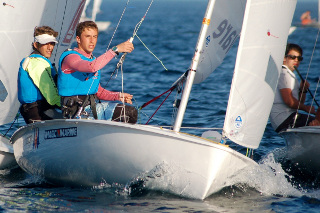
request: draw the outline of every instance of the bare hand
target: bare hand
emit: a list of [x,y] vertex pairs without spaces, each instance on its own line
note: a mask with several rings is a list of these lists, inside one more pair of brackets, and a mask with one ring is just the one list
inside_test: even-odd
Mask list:
[[131,53],[133,51],[134,47],[132,43],[128,40],[128,41],[122,43],[117,45],[118,51],[119,52],[124,52]]
[[132,104],[132,99],[133,95],[126,93],[120,93],[120,101],[127,103]]

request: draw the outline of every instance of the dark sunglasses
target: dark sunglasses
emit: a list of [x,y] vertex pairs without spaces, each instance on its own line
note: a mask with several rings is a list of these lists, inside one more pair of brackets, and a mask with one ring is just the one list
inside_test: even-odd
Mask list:
[[303,57],[301,56],[289,55],[287,55],[285,56],[293,60],[295,60],[297,57],[298,61],[302,61],[303,59]]

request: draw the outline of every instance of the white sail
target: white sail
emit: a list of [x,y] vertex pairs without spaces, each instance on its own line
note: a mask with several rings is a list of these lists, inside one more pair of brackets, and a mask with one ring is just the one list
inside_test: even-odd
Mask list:
[[87,8],[91,0],[86,0],[85,3],[85,4],[81,17],[80,21],[88,20],[87,19],[87,12],[86,14]]
[[32,52],[31,45],[33,41],[33,32],[35,27],[38,26],[47,25],[59,32],[59,43],[58,48],[55,48],[52,59],[52,61],[56,61],[56,58],[60,57],[60,53],[68,47],[75,31],[75,28],[81,15],[85,0],[65,0],[61,1],[43,0],[15,0],[6,5],[1,5],[1,11],[0,16],[2,21],[0,23],[0,44],[2,51],[0,53],[0,103],[0,124],[5,124],[13,121],[18,111],[20,105],[17,98],[17,75],[20,61]]
[[244,13],[246,2],[246,0],[215,0],[213,10],[211,17],[204,19],[209,25],[207,31],[205,35],[205,42],[203,43],[201,55],[198,65],[196,75],[194,81],[195,84],[200,83],[203,81],[220,65],[233,44],[238,37],[241,29]]
[[92,12],[92,20],[95,21],[96,19],[97,14],[101,12],[100,8],[102,1],[103,0],[94,0]]
[[176,118],[173,129],[175,131],[180,131],[184,115],[187,105],[192,86],[195,83],[200,83],[206,79],[221,63],[233,43],[238,36],[241,29],[246,0],[210,0],[208,3],[206,12],[204,18],[193,58],[188,75],[178,112]]
[[[91,1],[92,0],[87,0],[82,14],[80,20],[80,22],[87,21],[93,21],[97,24],[99,31],[106,31],[110,25],[112,23],[109,21],[96,21],[96,18],[97,14],[101,12],[100,8],[102,1],[103,0],[93,0],[93,3],[89,4]],[[91,14],[91,19],[89,14],[89,17],[87,13],[88,9],[92,11],[88,13]]]
[[258,148],[265,129],[273,102],[278,79],[284,55],[288,34],[295,8],[296,0],[248,0],[241,35],[238,51],[234,75],[232,83],[226,116],[224,126],[224,135],[233,141],[246,147],[253,148]]

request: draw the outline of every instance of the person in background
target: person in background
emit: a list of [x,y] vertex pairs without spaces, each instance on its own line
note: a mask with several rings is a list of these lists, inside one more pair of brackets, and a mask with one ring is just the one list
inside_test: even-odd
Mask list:
[[[112,59],[121,52],[131,53],[134,48],[133,44],[129,41],[124,42],[108,50],[103,54],[96,58],[92,54],[96,46],[98,35],[98,28],[95,22],[91,21],[85,21],[78,24],[76,31],[76,39],[78,47],[64,52],[61,56],[59,61],[58,80],[58,91],[62,98],[61,102],[63,106],[63,115],[67,118],[78,118],[88,116],[87,112],[92,111],[92,114],[95,119],[99,119],[121,121],[132,123],[136,123],[137,119],[137,110],[132,106],[123,103],[126,103],[132,104],[132,94],[117,92],[112,92],[105,89],[100,85],[100,79],[101,75],[100,70]],[[97,103],[97,105],[95,99],[96,99],[108,101],[107,102]]]
[[315,114],[315,110],[313,106],[305,105],[306,94],[309,88],[309,84],[306,80],[299,83],[294,72],[295,71],[295,67],[299,67],[300,63],[303,59],[302,55],[303,53],[302,48],[296,44],[290,43],[287,44],[281,72],[278,83],[274,101],[271,111],[270,116],[271,125],[277,133],[281,131],[285,130],[290,127],[299,127],[308,125],[314,118],[314,117],[307,114],[303,114],[297,111],[299,110],[308,113]]
[[21,103],[20,112],[27,124],[42,120],[49,120],[55,118],[56,114],[54,108],[60,108],[60,99],[55,81],[56,71],[49,59],[57,42],[56,37],[58,36],[58,32],[54,31],[50,26],[42,26],[40,27],[36,27],[34,31],[34,42],[32,43],[33,51],[30,55],[21,61],[18,76],[18,99]]
[[303,13],[300,18],[302,26],[303,25],[309,25],[315,22],[315,19],[311,19],[310,11],[307,11]]

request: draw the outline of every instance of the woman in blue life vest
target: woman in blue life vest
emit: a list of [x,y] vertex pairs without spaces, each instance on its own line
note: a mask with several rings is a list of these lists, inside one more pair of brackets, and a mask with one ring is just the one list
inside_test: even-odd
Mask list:
[[32,43],[33,51],[30,55],[21,61],[18,76],[18,98],[21,104],[20,112],[27,124],[42,120],[49,120],[60,114],[53,109],[61,106],[55,79],[57,74],[55,69],[51,62],[48,60],[51,56],[53,50],[57,42],[56,37],[58,36],[58,32],[47,26],[43,26],[41,27],[36,27],[34,31],[34,42]]

